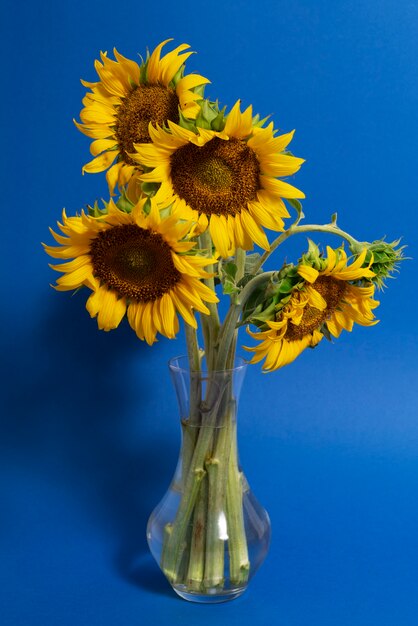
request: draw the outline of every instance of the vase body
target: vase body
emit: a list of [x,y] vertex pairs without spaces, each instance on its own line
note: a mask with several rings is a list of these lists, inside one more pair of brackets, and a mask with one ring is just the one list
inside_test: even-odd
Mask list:
[[242,594],[254,574],[266,556],[270,541],[270,523],[268,515],[252,493],[240,465],[237,448],[237,405],[246,367],[243,362],[230,371],[194,372],[189,370],[186,356],[171,360],[169,367],[179,403],[182,440],[179,458],[173,479],[166,493],[151,515],[147,527],[147,538],[151,552],[175,591],[186,600],[201,602],[220,602],[232,599]]

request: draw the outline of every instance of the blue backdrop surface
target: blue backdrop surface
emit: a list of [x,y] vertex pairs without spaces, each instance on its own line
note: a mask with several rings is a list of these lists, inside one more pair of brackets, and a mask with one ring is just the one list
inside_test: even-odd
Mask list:
[[[107,193],[104,176],[80,176],[81,165],[88,160],[88,140],[73,127],[85,91],[78,79],[95,80],[93,62],[100,50],[116,49],[131,58],[170,36],[199,52],[188,61],[188,68],[212,79],[206,94],[231,107],[238,98],[264,115],[270,114],[281,131],[297,128],[292,150],[307,160],[294,183],[306,193],[305,211],[311,221],[324,222],[337,210],[341,227],[363,240],[404,235],[409,256],[417,258],[417,219],[418,4],[413,1],[225,1],[221,4],[110,2],[4,2],[2,8],[2,189],[2,406],[0,449],[0,621],[3,626],[178,624],[279,624],[285,626],[415,626],[418,619],[418,549],[417,290],[415,261],[405,262],[400,275],[381,296],[378,326],[346,332],[333,346],[325,342],[282,371],[264,376],[257,365],[249,369],[239,417],[241,460],[251,486],[272,517],[273,537],[269,557],[244,596],[228,605],[202,606],[187,604],[174,595],[148,553],[144,534],[147,517],[168,486],[177,458],[179,443],[177,412],[165,361],[185,350],[182,332],[176,343],[163,339],[151,348],[138,341],[126,323],[112,333],[99,332],[84,308],[86,294],[55,293],[48,285],[56,279],[41,248],[64,205],[70,215]],[[285,245],[286,258],[294,261],[307,243],[302,238]]]

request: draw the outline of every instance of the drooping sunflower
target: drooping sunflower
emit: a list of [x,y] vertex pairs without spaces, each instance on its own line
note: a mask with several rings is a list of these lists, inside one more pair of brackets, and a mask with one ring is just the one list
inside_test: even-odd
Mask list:
[[101,53],[101,61],[95,60],[95,68],[100,79],[97,83],[81,81],[84,86],[90,89],[83,100],[84,107],[80,114],[81,124],[75,122],[76,126],[86,135],[94,139],[89,149],[95,158],[83,167],[83,172],[95,173],[108,170],[106,175],[111,195],[116,185],[126,185],[138,171],[138,166],[129,155],[134,151],[133,143],[150,142],[148,130],[149,123],[164,124],[169,120],[179,122],[179,106],[186,118],[195,119],[199,109],[197,102],[202,96],[194,92],[195,88],[210,82],[199,74],[183,75],[185,62],[192,52],[183,52],[191,46],[182,44],[161,58],[161,52],[168,39],[157,46],[147,60],[140,66],[135,62],[126,58],[114,49],[115,60],[109,59],[106,53]]
[[54,258],[73,260],[50,267],[64,274],[57,281],[56,289],[61,291],[74,290],[84,285],[93,290],[85,306],[92,317],[97,317],[99,328],[107,331],[117,327],[126,313],[130,324],[140,339],[145,339],[150,346],[155,340],[157,332],[172,339],[178,331],[178,312],[190,326],[198,327],[192,309],[206,314],[210,313],[204,302],[218,302],[216,294],[199,280],[210,275],[202,268],[216,260],[191,254],[195,243],[184,239],[190,227],[187,223],[179,223],[173,216],[162,219],[155,202],[151,200],[151,212],[147,215],[143,212],[146,199],[142,199],[129,214],[119,210],[111,199],[108,205],[108,214],[99,218],[88,216],[83,212],[81,216],[67,217],[63,211],[63,222],[58,224],[63,235],[50,231],[60,246],[45,246],[46,252]]
[[[336,251],[327,246],[327,258],[325,268],[319,271],[313,267],[303,263],[298,266],[298,274],[304,279],[305,283],[301,290],[295,289],[288,301],[278,313],[275,321],[267,321],[268,329],[260,332],[248,331],[251,336],[261,342],[257,346],[244,348],[255,353],[250,363],[256,363],[265,358],[263,369],[269,372],[288,364],[298,357],[305,348],[316,346],[322,339],[326,331],[334,337],[339,337],[343,329],[348,331],[352,330],[354,323],[364,326],[370,326],[377,323],[372,312],[380,303],[373,299],[375,286],[369,281],[375,274],[370,269],[373,258],[367,267],[362,267],[367,254],[366,248],[352,264],[348,265],[346,253],[341,249]],[[352,283],[366,280],[365,286],[359,286]]]
[[227,117],[223,131],[219,131],[197,128],[196,133],[169,121],[169,132],[160,126],[149,128],[152,143],[135,145],[136,154],[133,159],[146,167],[155,169],[141,176],[142,181],[161,183],[156,195],[159,206],[172,206],[172,211],[181,218],[198,221],[202,231],[209,227],[212,239],[220,255],[226,257],[234,253],[237,247],[247,250],[252,249],[254,242],[265,250],[270,247],[263,227],[276,231],[283,231],[283,219],[289,215],[282,198],[304,198],[303,192],[277,178],[294,174],[300,167],[304,160],[283,153],[293,136],[293,132],[276,137],[272,123],[263,129],[253,125],[251,106],[241,113],[239,100]]

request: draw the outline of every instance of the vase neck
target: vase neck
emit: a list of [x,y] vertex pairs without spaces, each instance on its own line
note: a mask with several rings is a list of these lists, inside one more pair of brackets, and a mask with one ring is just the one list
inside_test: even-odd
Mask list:
[[239,398],[246,369],[246,365],[242,363],[237,368],[221,371],[193,371],[186,367],[180,367],[179,359],[174,359],[170,364],[170,371],[178,402],[181,421],[196,426],[222,427],[226,419],[230,422],[236,420],[236,415]]

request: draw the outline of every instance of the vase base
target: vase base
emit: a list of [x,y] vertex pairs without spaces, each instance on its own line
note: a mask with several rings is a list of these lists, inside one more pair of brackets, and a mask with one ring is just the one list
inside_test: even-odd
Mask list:
[[235,588],[222,590],[215,588],[212,590],[209,589],[204,593],[196,591],[196,592],[191,591],[186,585],[177,585],[173,587],[174,591],[181,597],[189,602],[204,603],[220,603],[232,600],[238,597],[244,593],[246,587]]

